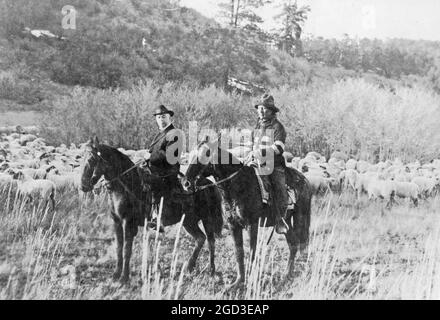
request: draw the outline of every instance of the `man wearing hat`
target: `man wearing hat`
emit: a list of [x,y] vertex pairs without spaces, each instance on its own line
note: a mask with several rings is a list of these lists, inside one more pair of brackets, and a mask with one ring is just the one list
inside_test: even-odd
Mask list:
[[161,197],[169,194],[172,189],[178,187],[178,181],[177,177],[180,170],[180,163],[179,161],[182,149],[176,145],[183,142],[180,138],[179,132],[172,123],[172,117],[175,113],[164,106],[160,105],[154,112],[155,119],[158,126],[159,131],[153,139],[148,149],[149,153],[146,154],[145,160],[149,160],[149,167],[152,174],[146,178],[147,183],[151,186],[153,197],[153,205],[159,205]]
[[[273,154],[273,159],[266,161],[266,166],[269,165],[273,166],[273,172],[269,175],[259,175],[264,179],[269,179],[272,186],[273,194],[273,199],[276,227],[276,232],[282,234],[287,234],[288,226],[285,220],[285,215],[287,211],[288,201],[288,195],[286,185],[285,164],[285,160],[282,155],[285,149],[286,133],[284,126],[281,124],[276,115],[279,110],[275,105],[273,96],[265,93],[254,106],[258,113],[258,120],[254,134],[254,142],[252,156],[257,159],[262,159],[262,157],[268,154]],[[268,134],[269,130],[271,130],[271,134]]]

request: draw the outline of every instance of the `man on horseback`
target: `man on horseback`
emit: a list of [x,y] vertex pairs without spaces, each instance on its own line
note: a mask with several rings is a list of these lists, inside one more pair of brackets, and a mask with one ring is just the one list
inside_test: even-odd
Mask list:
[[[277,118],[276,114],[280,110],[275,106],[273,96],[268,94],[264,94],[255,106],[257,110],[259,118],[255,130],[253,145],[253,150],[250,156],[257,160],[263,159],[269,152],[273,155],[273,159],[264,163],[260,163],[260,166],[273,166],[273,171],[268,175],[259,175],[263,179],[269,180],[272,186],[273,194],[273,200],[272,202],[274,210],[276,226],[276,233],[285,234],[288,230],[288,226],[285,220],[288,204],[288,196],[286,184],[286,167],[283,155],[285,146],[286,134],[285,128]],[[267,135],[268,130],[271,130],[272,135]]]
[[144,175],[145,180],[151,188],[153,197],[153,205],[157,210],[161,197],[169,196],[172,190],[179,187],[178,176],[180,169],[180,157],[182,149],[178,144],[183,142],[179,140],[179,132],[172,123],[172,118],[175,113],[161,104],[152,115],[155,116],[159,131],[148,148],[148,152],[145,157],[145,160],[148,161],[151,174]]

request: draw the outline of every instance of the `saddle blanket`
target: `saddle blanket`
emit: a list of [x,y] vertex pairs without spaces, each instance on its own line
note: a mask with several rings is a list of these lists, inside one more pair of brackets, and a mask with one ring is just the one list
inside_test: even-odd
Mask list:
[[295,206],[297,200],[296,197],[296,193],[294,189],[289,187],[287,188],[289,199],[289,201],[287,209],[289,210],[293,210]]

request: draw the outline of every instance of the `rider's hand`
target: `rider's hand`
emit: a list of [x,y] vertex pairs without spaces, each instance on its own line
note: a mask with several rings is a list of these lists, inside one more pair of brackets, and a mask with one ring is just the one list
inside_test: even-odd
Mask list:
[[142,167],[146,167],[148,166],[148,162],[151,156],[152,155],[148,152],[147,152],[142,159],[142,161],[140,165]]
[[256,149],[251,152],[250,153],[251,156],[255,159],[261,159],[262,157],[261,151],[260,149]]

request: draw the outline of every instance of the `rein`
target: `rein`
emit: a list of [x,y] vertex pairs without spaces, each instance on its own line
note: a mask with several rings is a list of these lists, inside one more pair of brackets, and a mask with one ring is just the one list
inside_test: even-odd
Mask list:
[[[138,199],[138,197],[125,185],[121,179],[121,177],[122,177],[134,169],[139,167],[139,165],[145,160],[139,160],[139,161],[129,168],[115,177],[109,180],[105,179],[103,180],[106,180],[106,184],[110,184],[116,181],[120,184],[123,188],[134,200],[140,204],[142,204],[142,201]],[[100,152],[99,151],[95,153],[92,152],[92,157],[98,156],[103,162],[108,163],[110,162],[101,156]],[[152,174],[150,171],[149,175],[159,178],[163,178],[168,177],[175,174],[176,173],[172,173],[165,175],[160,175]],[[178,175],[183,175],[183,174],[179,172]]]
[[137,166],[143,162],[143,160],[140,160],[128,169],[123,172],[122,173],[118,175],[114,178],[110,180],[109,179],[109,183],[110,183],[116,180],[120,179],[120,177],[124,176],[126,174],[137,167],[139,167]]
[[[198,187],[195,187],[195,191],[191,193],[194,193],[192,194],[202,191],[211,187],[218,186],[223,183],[232,179],[239,174],[244,167],[244,164],[241,168],[229,176],[225,178],[218,181],[216,181],[210,184]],[[207,171],[208,166],[206,166],[202,168],[202,169],[199,173],[196,178],[196,181],[200,178],[205,171],[206,169]],[[218,153],[216,152],[211,156],[213,157]]]
[[[114,178],[108,181],[110,183],[116,180],[120,180],[120,178],[126,174],[139,166],[144,160],[141,160],[137,162],[132,166],[128,169],[118,175]],[[149,175],[155,177],[159,178],[163,178],[171,176],[175,174],[176,173],[172,173],[165,175],[160,175],[152,174],[150,171]],[[177,174],[182,175],[180,172]],[[107,160],[102,159],[105,161]]]
[[211,187],[220,185],[221,184],[227,181],[232,179],[239,174],[243,167],[241,168],[229,176],[223,179],[204,186],[196,187],[195,193],[199,192]]

